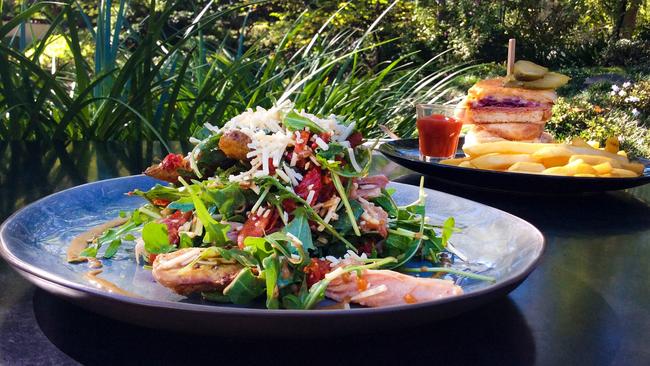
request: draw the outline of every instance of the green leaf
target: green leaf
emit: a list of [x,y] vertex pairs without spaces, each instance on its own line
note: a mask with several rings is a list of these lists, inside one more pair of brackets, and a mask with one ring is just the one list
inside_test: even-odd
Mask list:
[[232,282],[224,289],[223,294],[229,297],[232,303],[242,305],[248,304],[249,303],[264,293],[266,282],[253,274],[250,268],[243,268],[238,274]]
[[[350,215],[346,215],[340,214],[339,219],[335,221],[333,225],[334,229],[342,235],[347,235],[353,232],[353,228],[351,219]],[[349,202],[355,222],[358,222],[360,218],[364,211],[360,203],[355,200],[350,200]]]
[[177,200],[170,203],[167,207],[167,208],[177,210],[179,210],[183,212],[188,212],[194,210],[194,205],[191,197],[182,197]]
[[97,246],[89,246],[80,252],[79,256],[82,257],[93,257],[93,258],[97,256],[98,248]]
[[389,193],[384,189],[382,196],[372,199],[372,202],[378,205],[386,211],[390,217],[397,217],[397,212],[398,208]]
[[348,221],[353,231],[356,236],[361,236],[361,234],[357,222],[358,217],[355,217],[355,214],[348,199],[345,188],[342,185],[341,181],[339,177],[335,172],[331,172],[331,177],[335,187],[343,203],[348,217]]
[[167,227],[165,224],[154,222],[148,222],[143,228],[142,235],[145,245],[145,250],[150,253],[156,254],[167,253],[173,250],[175,248],[169,243]]
[[229,297],[218,291],[214,291],[216,292],[202,292],[201,294],[204,299],[212,302],[223,303],[231,303],[231,299]]
[[256,257],[258,261],[263,262],[264,259],[274,253],[272,245],[264,238],[260,237],[249,237],[244,238],[244,246],[251,249],[248,250]]
[[[364,146],[359,146],[353,149],[353,153],[355,154],[355,159],[362,171],[356,171],[353,166],[349,157],[349,150],[335,143],[330,143],[330,148],[326,151],[321,151],[317,153],[316,158],[321,165],[323,167],[341,176],[350,178],[353,177],[359,177],[367,175],[372,161],[372,153],[371,149]],[[334,160],[336,157],[341,155],[342,152],[347,157],[344,165],[339,161]]]
[[187,234],[183,232],[179,234],[179,248],[189,248],[194,246],[192,238]]
[[264,269],[263,274],[264,272],[265,283],[267,296],[266,305],[268,309],[279,309],[279,303],[278,296],[279,298],[278,278],[280,270],[280,265],[278,259],[276,255],[271,255],[273,256],[266,257],[262,262]]
[[307,287],[306,281],[301,281],[301,286],[299,291],[297,295],[292,293],[282,296],[282,304],[284,308],[289,309],[293,309],[297,310],[301,309],[305,309],[305,304],[307,300],[310,293],[309,289]]
[[333,142],[328,145],[328,150],[321,150],[315,155],[327,161],[335,161],[336,158],[345,157],[347,149],[338,143]]
[[248,267],[259,267],[260,263],[251,253],[238,249],[227,249],[216,247],[211,247],[216,249],[218,252],[224,259],[229,260],[234,259],[243,266]]
[[109,246],[103,255],[104,258],[112,258],[124,240],[129,241],[135,240],[135,237],[131,233],[139,228],[143,221],[138,210],[134,210],[129,219],[124,223],[118,227],[108,229],[101,234],[96,240],[80,253],[80,256],[95,257],[98,255],[99,251],[103,245],[109,243]]
[[103,257],[109,259],[107,258],[112,258],[116,253],[122,241],[119,239],[114,239],[104,253]]
[[326,132],[323,128],[318,125],[308,118],[300,115],[293,110],[284,117],[283,124],[287,129],[294,131],[299,131],[304,130],[307,126],[311,132],[315,132],[320,133]]
[[178,178],[186,188],[186,191],[189,192],[196,210],[196,214],[206,230],[206,234],[204,237],[204,243],[214,243],[218,245],[226,245],[230,240],[227,236],[227,234],[230,229],[230,225],[220,223],[213,219],[202,200],[200,199],[198,194],[194,190],[200,188],[193,185],[191,186],[186,183],[183,178]]
[[455,228],[455,219],[452,217],[448,217],[443,224],[442,235],[441,237],[443,246],[447,246],[446,245],[453,233]]
[[408,237],[395,234],[389,234],[384,243],[387,253],[390,256],[396,257],[401,254],[407,251],[411,245],[415,241]]
[[188,193],[181,191],[176,187],[169,186],[165,186],[157,184],[152,188],[146,192],[137,189],[131,192],[134,195],[141,196],[145,198],[150,201],[157,199],[162,199],[170,201],[175,201],[183,197],[188,197]]
[[226,220],[230,219],[235,213],[235,211],[242,211],[246,205],[246,197],[243,192],[241,187],[238,183],[234,183],[222,188],[214,189],[209,189],[206,191],[206,195],[217,208],[219,212],[223,215]]
[[302,243],[304,249],[306,250],[315,249],[312,239],[312,234],[309,226],[308,217],[303,207],[299,207],[293,212],[294,218],[284,229],[285,233],[290,233],[299,239]]

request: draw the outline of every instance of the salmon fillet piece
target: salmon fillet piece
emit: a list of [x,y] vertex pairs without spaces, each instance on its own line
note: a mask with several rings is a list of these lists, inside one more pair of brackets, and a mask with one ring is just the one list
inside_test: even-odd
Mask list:
[[454,284],[453,281],[430,278],[416,277],[389,270],[364,270],[359,277],[353,272],[340,276],[331,282],[326,291],[326,296],[336,301],[357,303],[364,306],[375,307],[410,304],[435,300],[460,295],[464,292],[461,287]]

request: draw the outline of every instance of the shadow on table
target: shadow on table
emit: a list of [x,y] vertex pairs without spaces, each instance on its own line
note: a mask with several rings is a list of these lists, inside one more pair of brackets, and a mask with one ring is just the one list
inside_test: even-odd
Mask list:
[[503,365],[529,365],[535,362],[535,346],[532,334],[518,308],[508,297],[453,319],[394,332],[361,336],[304,340],[234,339],[191,335],[144,328],[108,319],[74,306],[39,289],[34,295],[34,311],[38,322],[45,335],[62,351],[82,364],[193,364],[204,362],[223,365],[256,363],[263,364],[273,363],[311,365],[368,364],[413,364],[423,362],[450,365],[498,364]]
[[[650,226],[650,207],[630,194],[623,191],[575,195],[549,196],[539,196],[527,194],[505,193],[479,190],[456,186],[432,179],[425,178],[425,187],[459,196],[495,207],[520,217],[532,223],[543,231],[551,230],[554,235],[574,236],[594,236],[600,234],[614,235],[619,234],[629,234],[634,232],[647,230]],[[421,175],[417,174],[409,174],[394,180],[402,183],[418,185]]]

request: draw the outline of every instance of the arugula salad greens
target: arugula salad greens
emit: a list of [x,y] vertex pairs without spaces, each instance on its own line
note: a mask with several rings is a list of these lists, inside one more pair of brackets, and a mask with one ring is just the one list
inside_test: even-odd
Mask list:
[[[192,140],[196,147],[187,155],[169,154],[162,162],[147,169],[144,174],[166,181],[146,191],[134,190],[128,194],[146,199],[145,204],[124,217],[129,219],[120,226],[108,230],[94,240],[80,255],[88,257],[112,258],[123,243],[135,244],[136,260],[151,268],[157,282],[182,295],[201,296],[210,301],[244,304],[264,298],[268,309],[312,309],[326,297],[345,304],[354,303],[366,306],[382,306],[420,302],[461,294],[463,290],[451,280],[413,276],[404,273],[448,273],[483,280],[491,280],[484,276],[452,269],[444,265],[455,253],[448,241],[456,229],[454,218],[449,218],[438,225],[430,223],[426,215],[424,190],[421,183],[419,199],[405,206],[398,206],[392,198],[393,190],[384,176],[368,176],[372,157],[372,147],[364,145],[362,136],[353,123],[347,123],[334,116],[320,117],[287,107],[259,108],[247,111],[229,121],[221,129],[207,124]],[[405,265],[415,259],[428,262],[428,266],[414,268]]]

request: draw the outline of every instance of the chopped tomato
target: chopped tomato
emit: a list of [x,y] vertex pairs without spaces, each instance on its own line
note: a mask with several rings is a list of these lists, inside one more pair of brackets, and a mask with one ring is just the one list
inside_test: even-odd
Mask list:
[[274,231],[279,217],[277,211],[272,208],[266,208],[271,212],[261,216],[256,213],[251,213],[239,232],[237,238],[237,244],[242,250],[244,247],[244,240],[248,237],[261,237],[268,233]]
[[329,133],[321,133],[319,136],[324,142],[329,143],[331,139],[331,134]]
[[309,288],[324,278],[326,274],[331,271],[330,263],[329,261],[315,258],[311,258],[311,263],[304,268],[304,271],[307,276],[306,281]]
[[179,210],[177,210],[171,215],[162,219],[161,222],[166,224],[168,233],[168,239],[171,244],[178,244],[179,240],[179,236],[178,231],[180,227],[184,224],[190,219],[192,215],[192,210],[185,213]]
[[290,199],[286,199],[282,201],[282,205],[284,210],[289,213],[293,212],[296,208],[297,206],[294,200]]
[[276,168],[273,163],[273,159],[271,158],[268,159],[269,169],[269,175],[274,176],[276,172]]
[[157,198],[156,199],[152,199],[152,204],[156,206],[166,207],[171,201],[165,199]]
[[321,171],[319,167],[314,167],[308,171],[303,178],[303,179],[295,189],[295,193],[303,199],[307,200],[310,191],[314,191],[313,199],[307,204],[311,205],[315,204],[318,200],[319,195],[322,188],[321,177]]
[[149,264],[153,264],[153,263],[155,260],[158,254],[149,254],[148,260]]
[[161,167],[166,171],[174,171],[178,168],[184,166],[184,157],[180,154],[176,154],[170,153],[165,157],[161,163]]
[[332,177],[327,176],[323,176],[321,180],[322,184],[322,188],[319,194],[318,198],[318,202],[324,202],[328,200],[333,196],[336,189],[331,178]]
[[294,148],[294,152],[299,154],[303,151],[304,151],[307,146],[308,143],[311,136],[311,134],[307,131],[301,131],[299,132],[300,136],[300,139],[296,141]]
[[[331,136],[329,133],[322,133],[318,135],[325,143],[329,143]],[[319,147],[319,145],[315,142],[311,144],[312,149],[315,149]]]
[[363,137],[361,133],[357,131],[357,132],[352,133],[347,139],[348,142],[350,142],[350,146],[353,148],[362,144],[363,142]]
[[[302,169],[304,169],[305,163],[310,160],[307,159],[309,158],[301,158],[299,154],[296,160],[296,164],[293,166]],[[298,153],[294,151],[289,151],[286,156],[286,162],[289,163],[292,161],[293,155]]]

